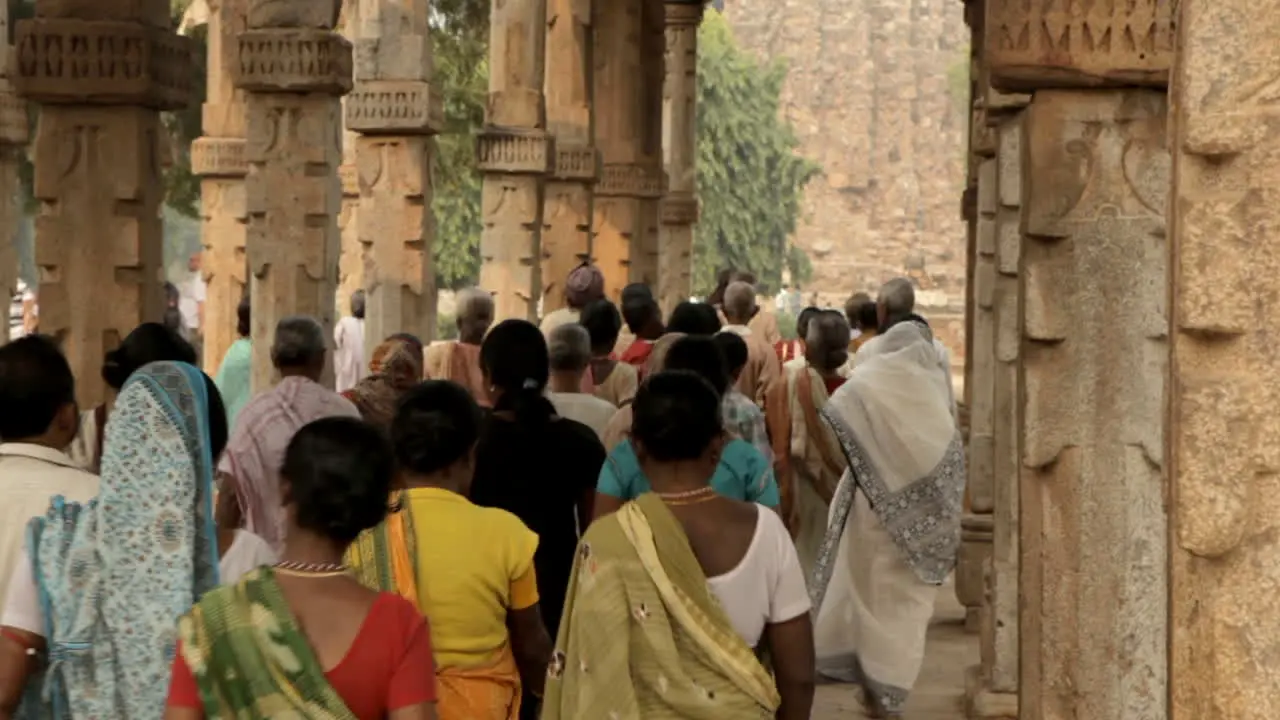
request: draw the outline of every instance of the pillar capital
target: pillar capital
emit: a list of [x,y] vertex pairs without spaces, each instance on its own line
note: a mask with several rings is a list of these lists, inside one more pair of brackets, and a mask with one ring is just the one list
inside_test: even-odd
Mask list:
[[669,194],[662,198],[660,209],[661,223],[665,225],[687,226],[697,224],[699,216],[699,204],[696,196],[691,193],[684,193],[679,192]]
[[15,93],[12,88],[6,87],[0,90],[0,148],[7,146],[23,146],[28,142],[30,135],[30,129],[26,101]]
[[345,117],[348,130],[365,134],[432,135],[441,132],[444,124],[443,98],[439,90],[426,81],[418,80],[364,80],[356,83],[353,90],[346,100]]
[[665,12],[665,21],[667,26],[696,26],[700,23],[704,13],[704,3],[700,0],[665,0],[664,4]]
[[243,178],[248,173],[248,165],[245,155],[246,139],[239,138],[199,137],[192,144],[190,161],[193,174],[204,177],[236,177]]
[[17,92],[26,98],[45,104],[102,105],[134,105],[161,110],[176,110],[187,106],[192,99],[197,46],[191,39],[177,36],[166,28],[135,21],[99,20],[59,17],[39,17],[16,23],[16,61],[12,81]]
[[300,93],[313,92],[341,95],[352,90],[352,47],[348,41],[330,30],[284,28],[250,29],[238,36],[239,60],[231,69],[236,87],[247,91]]
[[553,171],[556,155],[554,137],[541,130],[487,128],[478,136],[477,151],[477,167],[481,172],[526,175],[545,175]]
[[591,183],[597,182],[601,174],[601,155],[596,148],[589,146],[556,146],[555,161],[552,171],[552,177],[559,180],[580,181]]
[[607,197],[625,197],[653,199],[662,197],[665,190],[665,175],[655,166],[639,163],[606,163],[603,167],[601,176],[596,186],[596,195]]

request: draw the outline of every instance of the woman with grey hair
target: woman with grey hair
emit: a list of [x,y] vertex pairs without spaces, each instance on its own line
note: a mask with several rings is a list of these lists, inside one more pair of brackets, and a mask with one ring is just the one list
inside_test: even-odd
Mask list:
[[263,538],[278,552],[283,540],[283,520],[279,472],[287,446],[298,429],[321,418],[340,416],[359,418],[359,413],[351,402],[319,383],[326,361],[325,335],[322,326],[313,318],[296,316],[282,319],[276,328],[271,357],[282,378],[275,387],[251,400],[240,413],[227,448],[218,467],[220,482],[218,517],[221,527],[243,527]]

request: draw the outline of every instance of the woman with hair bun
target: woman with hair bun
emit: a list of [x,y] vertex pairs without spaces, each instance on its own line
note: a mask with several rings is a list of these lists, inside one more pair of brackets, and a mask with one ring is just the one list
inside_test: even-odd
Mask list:
[[540,614],[538,579],[533,560],[539,539],[517,517],[503,510],[478,506],[467,500],[476,464],[476,447],[483,419],[479,407],[465,387],[449,381],[428,381],[405,394],[391,426],[391,438],[403,488],[396,511],[379,527],[362,535],[347,556],[365,586],[402,594],[431,619],[439,698],[438,712],[441,720],[513,720],[519,717],[523,687],[540,697],[552,646]]
[[426,621],[412,603],[396,594],[371,590],[356,580],[343,560],[345,551],[360,534],[384,521],[395,474],[391,450],[381,431],[352,418],[326,418],[301,427],[288,445],[281,473],[286,519],[284,549],[279,563],[247,573],[236,585],[208,592],[178,624],[179,647],[174,662],[165,720],[192,720],[205,717],[321,717],[351,720],[433,720],[436,695],[431,641]]
[[[798,720],[810,717],[814,688],[814,656],[809,597],[794,546],[780,517],[764,506],[723,496],[710,484],[726,442],[717,389],[693,372],[667,371],[653,376],[641,387],[633,404],[632,441],[652,490],[591,525],[580,544],[555,652],[548,673],[542,720],[621,717]],[[757,659],[759,650],[768,650],[776,674],[772,675]]]
[[481,365],[493,408],[483,426],[476,452],[477,460],[470,498],[478,505],[503,509],[515,515],[540,538],[535,560],[543,619],[553,636],[558,626],[579,531],[589,523],[596,479],[606,454],[595,432],[583,424],[558,416],[545,394],[549,378],[548,346],[540,329],[524,320],[507,320],[492,328],[481,348]]

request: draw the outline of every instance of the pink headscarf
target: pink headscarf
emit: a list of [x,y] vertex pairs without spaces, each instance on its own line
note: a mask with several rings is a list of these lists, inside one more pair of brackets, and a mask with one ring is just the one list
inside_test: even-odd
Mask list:
[[601,271],[595,266],[589,263],[584,263],[573,270],[569,275],[566,282],[565,291],[566,300],[571,307],[581,308],[593,301],[604,297],[604,291],[605,279]]

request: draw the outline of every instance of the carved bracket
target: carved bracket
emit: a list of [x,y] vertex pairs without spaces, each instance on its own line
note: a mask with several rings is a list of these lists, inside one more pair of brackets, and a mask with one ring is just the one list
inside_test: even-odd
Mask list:
[[30,135],[26,101],[11,92],[2,92],[0,96],[0,145],[8,145],[21,146],[27,143]]
[[557,147],[555,157],[554,177],[559,180],[573,180],[595,182],[600,176],[601,155],[594,147],[574,147]]
[[602,175],[595,188],[595,195],[610,197],[659,198],[665,193],[665,175],[656,168],[637,164],[606,164],[603,168]]
[[428,82],[409,80],[360,81],[346,100],[345,118],[347,129],[364,134],[437,134],[443,129],[444,117],[442,97]]
[[554,138],[542,131],[525,131],[506,129],[487,129],[478,137],[477,150],[477,167],[481,172],[542,175],[552,173],[555,159]]
[[47,104],[136,105],[162,110],[176,110],[187,106],[193,98],[192,80],[197,66],[197,44],[192,39],[178,36],[164,28],[128,22],[88,21],[69,19],[39,18],[17,22],[15,42],[16,71],[12,80],[19,94],[28,99]]
[[338,34],[324,30],[291,29],[287,30],[251,30],[241,33],[238,38],[238,62],[231,67],[235,86],[246,91],[269,92],[316,92],[340,95],[348,93],[352,88],[352,45]]
[[698,222],[699,212],[699,204],[697,198],[690,194],[679,193],[664,196],[660,203],[660,222],[664,225],[693,225]]
[[199,137],[192,143],[190,160],[193,174],[206,177],[243,177],[247,175],[248,165],[245,155],[246,140],[242,138]]
[[690,2],[686,0],[667,0],[664,5],[665,11],[665,25],[670,26],[684,26],[697,27],[701,22],[704,12],[704,6],[701,0]]
[[338,167],[338,175],[344,197],[355,198],[360,197],[360,188],[357,167],[353,164],[344,163]]

